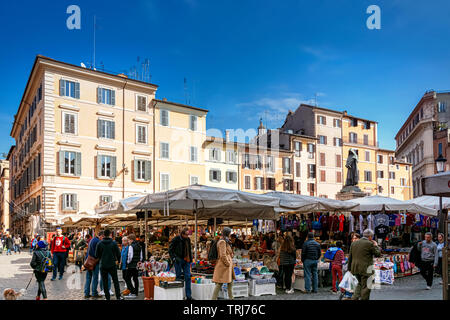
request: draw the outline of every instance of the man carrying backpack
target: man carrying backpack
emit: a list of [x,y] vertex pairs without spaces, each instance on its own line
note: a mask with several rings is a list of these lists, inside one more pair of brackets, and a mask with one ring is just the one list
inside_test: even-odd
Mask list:
[[36,248],[33,253],[32,259],[29,265],[34,269],[34,274],[38,283],[38,292],[35,300],[40,300],[41,293],[43,300],[47,300],[47,295],[45,285],[44,283],[47,276],[47,273],[52,271],[52,264],[51,259],[52,259],[50,251],[48,251],[47,247],[47,243],[44,241],[39,241]]
[[59,280],[62,280],[64,272],[64,266],[65,266],[67,250],[70,248],[70,242],[67,237],[62,235],[62,230],[59,226],[57,229],[57,235],[53,239],[51,243],[51,252],[53,255],[53,264],[54,266],[53,271],[53,275],[51,281],[56,280],[57,273],[59,272]]

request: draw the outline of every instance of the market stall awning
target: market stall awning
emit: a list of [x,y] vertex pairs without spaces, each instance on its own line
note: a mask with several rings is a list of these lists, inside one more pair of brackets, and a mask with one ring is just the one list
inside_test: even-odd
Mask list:
[[[412,203],[431,208],[438,210],[439,210],[439,197],[437,196],[429,196],[427,195],[408,200],[404,202],[411,203]],[[450,197],[442,197],[442,208],[445,209],[450,209]]]
[[133,209],[139,201],[141,199],[146,195],[141,195],[139,196],[134,196],[119,200],[120,201],[113,201],[97,207],[95,209],[95,213],[98,214],[115,214],[132,213]]
[[450,172],[439,173],[431,176],[426,177],[422,179],[422,186],[423,194],[426,195],[435,196],[450,197]]
[[205,219],[215,217],[221,218],[242,220],[249,219],[278,219],[278,214],[274,209],[279,207],[279,199],[265,195],[260,195],[236,190],[198,185],[193,185],[185,187],[153,194],[148,194],[137,201],[139,203],[131,210],[143,210],[154,209],[164,211],[164,215],[178,214],[192,216],[196,210],[198,219]]
[[332,199],[301,195],[282,192],[270,192],[264,194],[266,195],[280,199],[280,207],[279,211],[287,211],[305,213],[303,212],[326,211],[348,211],[358,205],[357,203],[343,201]]
[[404,211],[421,214],[429,216],[437,216],[437,210],[417,204],[386,197],[376,195],[374,196],[369,196],[345,201],[350,203],[351,202],[359,204],[349,211],[372,211],[370,212],[379,211]]

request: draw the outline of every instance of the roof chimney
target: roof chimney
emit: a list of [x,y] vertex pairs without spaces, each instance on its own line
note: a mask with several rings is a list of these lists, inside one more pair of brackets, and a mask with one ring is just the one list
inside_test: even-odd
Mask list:
[[167,102],[167,98],[164,98],[161,100]]
[[128,76],[123,73],[119,73],[121,74],[119,74],[117,75],[124,78],[128,78]]

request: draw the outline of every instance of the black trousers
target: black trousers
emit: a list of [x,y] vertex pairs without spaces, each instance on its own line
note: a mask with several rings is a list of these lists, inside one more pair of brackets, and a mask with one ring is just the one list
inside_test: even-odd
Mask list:
[[[138,271],[137,268],[128,268],[126,271],[126,276],[125,281],[127,285],[127,288],[131,291],[131,295],[132,294],[138,295],[139,283],[138,275]],[[131,281],[131,280],[133,280],[134,286]]]
[[442,261],[442,257],[439,257],[438,260],[438,265],[436,269],[436,273],[441,276],[442,276],[443,268]]
[[434,263],[433,261],[422,261],[421,265],[420,266],[420,272],[423,277],[426,281],[427,282],[427,286],[430,286],[431,288],[433,281],[433,275],[434,271],[433,267]]
[[281,266],[283,270],[284,283],[286,288],[286,290],[290,290],[292,287],[292,276],[294,269],[295,265],[293,264],[289,265],[283,265]]
[[100,268],[100,271],[102,279],[104,290],[106,300],[110,300],[110,293],[109,291],[110,289],[108,285],[108,275],[112,275],[111,276],[113,282],[116,298],[119,299],[120,297],[120,289],[117,272],[117,268],[115,265],[114,267],[106,268]]
[[37,296],[40,297],[41,293],[44,300],[45,298],[46,300],[47,296],[45,285],[45,280],[47,276],[47,273],[40,272],[36,271],[34,271],[35,276],[38,283],[38,291]]

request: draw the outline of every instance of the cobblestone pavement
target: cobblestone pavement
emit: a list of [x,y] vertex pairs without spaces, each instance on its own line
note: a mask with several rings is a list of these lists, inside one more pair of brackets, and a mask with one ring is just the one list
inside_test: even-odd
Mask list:
[[[434,284],[432,290],[425,290],[425,280],[419,275],[409,277],[396,279],[393,285],[382,285],[380,289],[372,291],[371,300],[442,300],[442,285],[439,284],[439,279],[435,278]],[[29,264],[31,260],[31,255],[27,252],[23,252],[19,254],[13,254],[10,256],[0,255],[0,294],[6,288],[12,288],[17,291],[26,287],[32,276],[32,270]],[[45,283],[49,300],[84,300],[84,293],[85,273],[73,272],[76,268],[72,264],[67,267],[63,280],[50,281],[51,275],[49,275]],[[283,290],[277,289],[277,296],[266,296],[243,298],[237,298],[237,300],[337,300],[339,295],[331,293],[329,288],[320,288],[317,294],[305,294],[298,291],[291,295],[285,294]],[[33,276],[33,278],[25,295],[19,299],[28,300],[34,300],[37,292],[37,284]],[[140,279],[140,293],[137,300],[144,300],[142,281]],[[121,288],[124,289],[124,283],[121,276],[121,272],[118,272]]]

